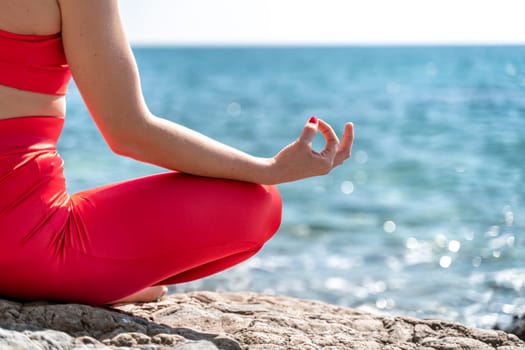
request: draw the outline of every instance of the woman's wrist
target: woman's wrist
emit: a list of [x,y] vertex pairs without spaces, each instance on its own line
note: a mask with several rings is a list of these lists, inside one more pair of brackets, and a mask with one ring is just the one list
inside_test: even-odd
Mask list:
[[271,158],[255,157],[255,161],[256,165],[253,176],[253,181],[251,182],[269,185],[273,185],[279,183],[278,178],[275,167],[275,160],[272,156]]

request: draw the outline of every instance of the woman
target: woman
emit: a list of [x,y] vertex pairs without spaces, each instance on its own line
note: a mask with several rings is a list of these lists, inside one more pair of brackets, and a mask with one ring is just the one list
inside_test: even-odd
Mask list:
[[[255,157],[217,142],[184,127],[153,115],[144,102],[135,61],[122,28],[116,0],[0,0],[0,194],[0,295],[29,299],[42,299],[101,304],[128,301],[151,301],[165,293],[164,285],[194,280],[228,268],[254,255],[279,227],[281,215],[281,202],[275,184],[325,174],[349,157],[353,138],[353,125],[347,122],[341,143],[328,123],[313,117],[307,122],[299,138],[271,158]],[[118,154],[173,170],[166,173],[106,186],[71,195],[66,192],[62,161],[55,148],[65,117],[65,93],[71,73],[97,126],[111,149]],[[310,143],[319,129],[327,142],[320,154],[312,150]]]

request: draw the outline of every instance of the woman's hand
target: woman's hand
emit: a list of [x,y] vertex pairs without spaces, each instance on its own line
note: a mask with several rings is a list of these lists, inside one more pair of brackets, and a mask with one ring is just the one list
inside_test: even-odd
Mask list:
[[[280,183],[287,182],[309,177],[327,174],[335,167],[341,164],[350,157],[352,145],[354,137],[353,123],[346,123],[341,143],[330,125],[324,121],[312,116],[305,126],[301,135],[297,140],[284,148],[273,158],[268,174],[270,183]],[[316,152],[312,147],[312,142],[318,130],[321,132],[326,142],[324,149],[320,152]]]

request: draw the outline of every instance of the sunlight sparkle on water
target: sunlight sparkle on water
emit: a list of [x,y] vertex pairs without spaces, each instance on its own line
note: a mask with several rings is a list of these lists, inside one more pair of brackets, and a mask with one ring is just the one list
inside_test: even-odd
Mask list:
[[379,309],[392,309],[394,306],[395,308],[395,302],[393,299],[387,298],[381,298],[376,301],[376,307]]
[[502,307],[502,311],[505,313],[510,314],[514,314],[515,312],[515,306],[511,304],[504,304]]
[[354,190],[354,186],[352,182],[350,181],[343,181],[341,184],[341,192],[343,192],[345,194],[351,194]]
[[414,249],[418,248],[419,245],[417,239],[413,237],[409,237],[406,241],[405,246],[409,249]]
[[384,222],[383,228],[386,233],[391,233],[395,232],[396,228],[396,226],[395,222],[391,220],[388,220]]
[[437,234],[434,239],[435,244],[440,247],[443,248],[445,247],[447,243],[447,239],[445,235],[441,234]]
[[337,277],[329,277],[325,282],[325,287],[329,289],[336,290],[344,290],[346,287],[347,283],[344,279]]
[[451,240],[448,245],[448,250],[451,252],[456,253],[460,250],[461,244],[459,241],[455,240]]
[[449,256],[442,256],[440,259],[439,264],[442,268],[446,268],[445,269],[450,267],[452,263],[452,258]]
[[493,226],[491,226],[487,232],[485,234],[486,236],[491,237],[495,237],[499,235],[499,226],[495,225]]

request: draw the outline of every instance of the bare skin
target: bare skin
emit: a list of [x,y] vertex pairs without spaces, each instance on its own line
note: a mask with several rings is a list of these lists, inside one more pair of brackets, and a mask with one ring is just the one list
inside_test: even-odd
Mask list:
[[114,304],[127,303],[146,302],[157,301],[161,299],[167,292],[167,287],[163,286],[153,286],[139,291],[123,298],[109,303],[110,305]]
[[[256,157],[216,141],[176,123],[152,114],[145,103],[136,64],[121,24],[117,0],[0,0],[0,29],[21,34],[47,35],[62,32],[65,53],[77,86],[94,121],[111,149],[118,154],[169,169],[202,176],[231,179],[264,184],[277,184],[326,174],[350,157],[354,134],[352,123],[346,123],[341,141],[328,123],[319,119],[313,122],[306,122],[299,137],[271,158]],[[19,90],[0,85],[0,119],[34,115],[45,116],[65,116],[65,98]],[[115,302],[156,300],[164,294],[163,287],[152,287]],[[311,143],[318,131],[322,134],[326,142],[324,149],[320,152],[313,151]]]

